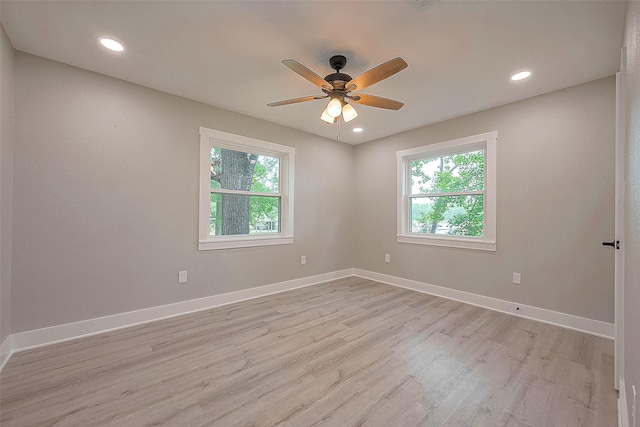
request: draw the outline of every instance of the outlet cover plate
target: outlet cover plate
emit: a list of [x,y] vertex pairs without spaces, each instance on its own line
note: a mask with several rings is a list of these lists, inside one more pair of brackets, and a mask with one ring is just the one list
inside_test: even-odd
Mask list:
[[183,271],[179,271],[178,283],[186,283],[187,281],[187,271],[185,270]]
[[521,274],[519,273],[514,272],[513,275],[513,283],[516,284],[521,284]]

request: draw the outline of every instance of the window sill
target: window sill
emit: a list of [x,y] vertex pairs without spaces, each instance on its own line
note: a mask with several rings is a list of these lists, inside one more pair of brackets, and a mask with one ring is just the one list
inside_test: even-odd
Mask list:
[[402,243],[418,244],[466,249],[488,251],[496,252],[496,242],[494,241],[482,240],[473,238],[455,237],[444,237],[408,235],[397,235],[397,242]]
[[199,250],[210,250],[229,249],[266,246],[289,244],[293,244],[293,236],[285,236],[279,235],[277,236],[235,236],[223,237],[201,241],[199,243]]

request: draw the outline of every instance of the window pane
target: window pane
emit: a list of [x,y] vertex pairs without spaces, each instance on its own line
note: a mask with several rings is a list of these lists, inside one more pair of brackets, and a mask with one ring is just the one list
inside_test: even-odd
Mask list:
[[258,192],[279,193],[279,173],[280,169],[279,158],[277,158],[259,155],[253,173],[251,191]]
[[280,233],[280,212],[281,208],[280,204],[281,200],[280,197],[254,196],[250,196],[250,210],[249,214],[250,220],[250,233]]
[[411,165],[411,194],[445,193],[467,191],[479,191],[484,190],[484,149],[475,151],[455,154],[426,159],[412,160]]
[[210,236],[231,235],[241,235],[261,233],[280,233],[280,222],[281,200],[279,196],[250,196],[234,194],[220,194],[212,193],[210,200]]
[[210,150],[210,189],[221,189],[220,182],[220,149],[216,147],[211,147]]
[[279,193],[279,180],[280,162],[279,158],[220,148],[212,147],[210,151],[210,161],[211,167],[210,188],[273,193]]
[[410,221],[412,233],[419,233],[483,237],[484,203],[484,197],[481,193],[477,195],[451,196],[439,196],[410,198]]
[[212,236],[222,235],[221,228],[221,211],[220,213],[221,205],[220,201],[221,199],[221,195],[212,193],[210,197],[210,220],[209,235]]

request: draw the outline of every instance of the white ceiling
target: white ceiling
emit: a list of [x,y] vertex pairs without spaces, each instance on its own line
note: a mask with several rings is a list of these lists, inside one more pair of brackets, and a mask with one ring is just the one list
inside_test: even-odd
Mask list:
[[[424,6],[413,0],[382,1],[1,1],[1,22],[16,49],[332,139],[357,144],[462,115],[615,74],[618,70],[626,4],[620,1],[462,1],[434,0]],[[362,91],[406,103],[399,112],[355,104],[359,115],[353,122],[329,125],[319,119],[327,101],[321,100],[278,107],[266,107],[269,102],[321,93],[319,89],[281,64],[280,60],[294,58],[323,77],[332,72],[327,61],[333,54],[343,54],[349,59],[344,72],[354,77],[376,65],[400,55],[410,65],[403,71]],[[99,47],[98,38],[105,36],[117,39],[125,45],[125,52],[117,54]],[[512,83],[509,78],[514,72],[529,69],[534,74],[527,80]],[[365,129],[360,135],[350,131],[355,125]]]

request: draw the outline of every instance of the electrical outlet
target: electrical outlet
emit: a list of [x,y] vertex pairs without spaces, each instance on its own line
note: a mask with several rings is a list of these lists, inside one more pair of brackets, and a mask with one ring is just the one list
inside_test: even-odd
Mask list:
[[390,254],[385,254],[384,258],[386,263],[390,263]]
[[187,281],[187,271],[185,270],[183,271],[179,271],[178,283],[186,283]]
[[306,256],[307,255],[302,255],[301,258],[301,264],[304,265],[305,265],[307,261]]
[[516,284],[521,284],[521,274],[519,273],[514,272],[513,275],[513,283]]

